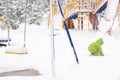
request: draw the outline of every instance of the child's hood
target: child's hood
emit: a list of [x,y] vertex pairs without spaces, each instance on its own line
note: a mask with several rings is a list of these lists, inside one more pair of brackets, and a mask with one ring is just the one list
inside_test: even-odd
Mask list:
[[102,38],[100,38],[95,42],[101,45],[105,43],[104,42]]

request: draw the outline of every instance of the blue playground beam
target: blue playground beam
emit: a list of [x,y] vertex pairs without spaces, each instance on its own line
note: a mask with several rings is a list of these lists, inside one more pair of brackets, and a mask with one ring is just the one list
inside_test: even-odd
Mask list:
[[71,46],[73,49],[76,60],[77,64],[79,64],[79,60],[75,49],[73,44],[72,39],[69,32],[68,27],[66,23],[64,15],[62,9],[58,0],[56,0],[59,10],[63,19],[64,24],[66,32],[70,42]]
[[78,12],[77,12],[73,14],[72,14],[67,18],[69,19],[76,19],[78,16]]
[[105,10],[107,6],[107,1],[106,3],[95,13],[100,13],[104,10]]

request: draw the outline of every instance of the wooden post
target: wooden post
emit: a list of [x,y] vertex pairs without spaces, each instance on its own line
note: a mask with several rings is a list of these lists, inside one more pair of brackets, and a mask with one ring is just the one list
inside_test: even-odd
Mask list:
[[53,12],[53,16],[54,15],[58,13],[57,4],[56,3],[52,3]]
[[83,12],[82,12],[80,17],[81,21],[80,19],[81,23],[80,25],[82,30],[83,30],[84,23],[83,22],[84,19]]
[[78,29],[80,29],[80,20],[81,16],[80,9],[80,4],[81,0],[77,0],[78,2]]
[[48,15],[48,29],[50,26],[50,12]]
[[88,0],[88,30],[90,30],[90,17],[89,16],[91,7],[90,9],[90,6],[91,2],[92,1]]
[[90,15],[89,17],[90,13],[89,11],[88,14],[88,30],[90,30]]

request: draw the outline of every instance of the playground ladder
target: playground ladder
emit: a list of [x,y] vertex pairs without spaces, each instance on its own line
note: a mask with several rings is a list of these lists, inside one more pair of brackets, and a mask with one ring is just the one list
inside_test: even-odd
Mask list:
[[[90,0],[87,0],[87,2],[84,2],[84,0],[77,0],[78,1],[78,29],[80,29],[81,26],[81,29],[83,29],[83,27],[84,25],[87,25],[89,30],[90,29],[89,12],[90,12]],[[86,22],[85,23],[83,22],[85,19],[86,18],[88,20],[87,23]],[[86,14],[87,13],[87,14]],[[86,23],[86,24],[85,23]]]

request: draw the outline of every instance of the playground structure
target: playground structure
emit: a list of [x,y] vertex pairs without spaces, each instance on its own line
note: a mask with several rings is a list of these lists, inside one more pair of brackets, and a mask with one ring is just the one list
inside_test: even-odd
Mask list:
[[16,30],[19,26],[11,21],[6,19],[2,17],[0,17],[0,35],[1,33],[0,38],[0,43],[3,43],[11,41],[10,35],[8,34],[10,34],[10,30]]
[[[90,12],[92,12],[94,14],[101,14],[103,10],[104,11],[106,9],[108,0],[71,0],[68,2],[67,0],[67,3],[62,7],[64,15],[66,20],[66,24],[67,24],[69,29],[71,29],[75,27],[74,22],[74,21],[72,20],[77,19],[77,23],[78,29],[83,29],[83,25],[84,27],[87,26],[89,31],[91,26],[90,23]],[[53,10],[53,15],[60,15],[59,11],[57,7],[57,4],[55,3],[52,4]],[[120,26],[120,9],[118,5],[117,16],[118,14],[118,26]],[[50,24],[50,16],[48,13],[48,28]],[[61,19],[62,28],[64,28],[64,25]]]
[[[64,13],[64,14],[66,21],[67,25],[70,25],[68,26],[70,29],[74,28],[73,20],[71,19],[76,19],[77,17],[78,23],[78,27],[80,30],[80,25],[83,25],[82,21],[84,20],[82,19],[87,19],[88,21],[87,25],[90,26],[89,19],[90,5],[89,6],[90,0],[82,0],[82,2],[79,1],[81,0],[71,0],[70,2],[66,3],[67,4],[63,7]],[[59,15],[58,9],[57,8],[57,4],[56,6],[54,2],[53,4],[53,15]],[[50,18],[48,13],[48,28],[50,24]],[[63,29],[64,27],[63,22],[61,22],[62,26]],[[85,23],[84,25],[86,25]]]
[[0,28],[3,29],[7,29],[7,31],[5,31],[1,30],[0,41],[0,43],[7,42],[11,41],[10,37],[8,40],[9,35],[7,33],[11,32],[10,31],[8,25],[8,24],[5,18],[1,17],[0,18]]
[[1,29],[0,34],[1,34],[0,37],[0,43],[7,42],[11,41],[9,33],[10,33],[10,29],[14,30],[18,28],[19,26],[15,24],[11,21],[9,21],[2,17],[0,17],[0,31]]
[[[90,25],[89,20],[90,4],[90,0],[71,0],[69,3],[68,2],[64,8],[64,15],[66,19],[66,23],[70,25],[67,25],[71,27],[69,28],[74,28],[71,26],[73,26],[72,22],[70,23],[69,24],[69,20],[72,20],[77,18],[78,22],[78,29],[80,29],[80,25],[82,30],[83,28],[84,27],[82,26],[87,25],[89,30]],[[85,23],[82,21],[84,20],[86,19],[88,21]]]
[[[0,17],[0,21],[3,23],[5,28],[8,29],[8,24],[6,20],[7,19],[5,19],[2,17]],[[0,27],[2,27],[1,25]]]

